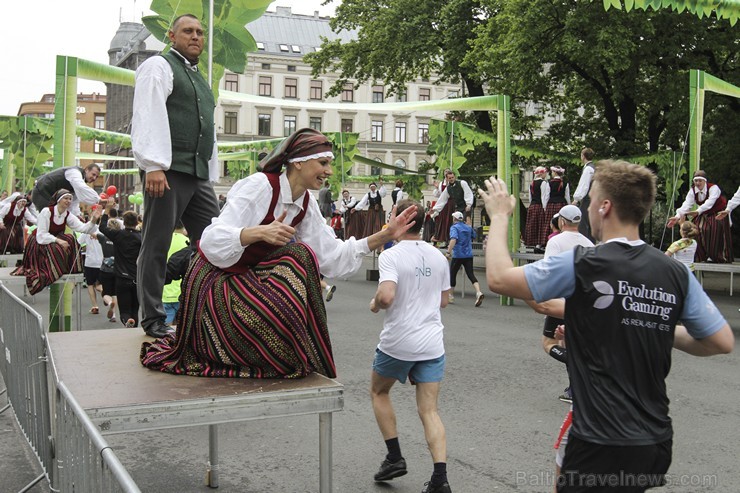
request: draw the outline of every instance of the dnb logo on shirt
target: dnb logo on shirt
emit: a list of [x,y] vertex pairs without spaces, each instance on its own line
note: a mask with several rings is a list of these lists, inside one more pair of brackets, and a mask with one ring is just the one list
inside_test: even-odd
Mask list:
[[604,281],[595,281],[593,284],[594,289],[601,294],[594,302],[594,308],[599,309],[605,309],[609,307],[612,303],[614,299],[614,290],[611,285]]

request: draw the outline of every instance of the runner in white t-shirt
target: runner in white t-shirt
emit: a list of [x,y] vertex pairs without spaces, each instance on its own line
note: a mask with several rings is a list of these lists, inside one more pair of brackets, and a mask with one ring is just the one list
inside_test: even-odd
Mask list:
[[396,205],[398,213],[413,205],[417,207],[415,223],[393,248],[384,251],[379,258],[379,285],[375,296],[370,303],[370,310],[376,313],[381,309],[387,310],[373,365],[371,388],[372,403],[377,422],[386,443],[388,453],[374,477],[375,481],[387,481],[406,474],[406,462],[401,454],[395,415],[389,393],[396,380],[405,383],[407,376],[416,387],[417,406],[434,464],[434,471],[429,482],[424,485],[423,493],[450,493],[446,470],[446,443],[445,430],[437,410],[437,401],[445,364],[445,356],[440,308],[447,305],[451,289],[449,267],[443,253],[421,239],[420,231],[424,221],[424,211],[421,205],[409,200],[402,200]]

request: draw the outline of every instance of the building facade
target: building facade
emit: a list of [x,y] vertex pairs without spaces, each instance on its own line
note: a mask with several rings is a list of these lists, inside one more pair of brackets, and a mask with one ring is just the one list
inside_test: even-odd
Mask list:
[[[107,124],[107,96],[96,93],[86,94],[81,93],[77,95],[76,125],[101,129],[105,129]],[[27,116],[54,119],[55,94],[44,94],[38,102],[22,102],[18,111],[18,116]],[[97,141],[83,141],[80,137],[76,137],[75,151],[85,153],[105,153],[105,144]],[[76,159],[75,164],[83,167],[93,163],[104,165],[95,160],[87,159]],[[99,178],[94,186],[102,186],[103,178]],[[50,162],[49,167],[54,165]]]
[[[361,84],[357,87],[350,83],[339,96],[327,97],[326,93],[338,77],[332,73],[314,79],[309,65],[303,61],[303,55],[318,50],[322,36],[334,40],[339,36],[331,31],[328,17],[294,14],[289,7],[277,7],[275,12],[268,12],[246,26],[257,42],[258,51],[247,54],[247,68],[244,74],[226,73],[220,83],[220,89],[298,102],[329,102],[346,104],[346,109],[306,109],[295,106],[258,105],[220,99],[215,114],[218,142],[258,140],[283,137],[299,128],[310,127],[327,132],[353,132],[359,134],[358,152],[368,158],[414,170],[430,158],[426,154],[429,123],[432,118],[444,119],[445,112],[419,112],[360,111],[353,107],[355,103],[371,103],[436,100],[460,96],[460,86],[419,79],[409,84],[405,95],[389,97],[382,82]],[[143,60],[160,52],[165,46],[153,38],[140,23],[122,23],[110,46],[110,64],[134,70]],[[134,88],[109,85],[109,130],[130,133],[131,110]],[[387,175],[388,188],[392,188],[394,171],[355,163],[350,176]],[[216,193],[225,193],[236,178],[228,176],[227,163],[222,163],[222,179]],[[349,181],[345,184],[355,196],[366,191],[366,184]],[[339,37],[345,40],[352,39],[353,33],[342,33]],[[109,154],[124,150],[109,148]],[[120,163],[124,168],[132,165]]]

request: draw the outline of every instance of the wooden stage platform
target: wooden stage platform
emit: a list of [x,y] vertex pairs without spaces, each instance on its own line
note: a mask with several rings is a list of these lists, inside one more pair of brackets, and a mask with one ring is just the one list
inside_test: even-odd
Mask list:
[[[144,368],[139,361],[141,343],[152,339],[144,335],[141,330],[111,329],[47,334],[50,377],[54,386],[58,380],[65,384],[103,434],[119,433],[200,425],[211,425],[211,467],[218,466],[216,424],[232,422],[319,413],[320,492],[325,493],[332,490],[332,413],[344,409],[343,384],[315,373],[303,379],[287,380],[189,377],[158,372]],[[218,478],[211,470],[209,486],[218,487]]]

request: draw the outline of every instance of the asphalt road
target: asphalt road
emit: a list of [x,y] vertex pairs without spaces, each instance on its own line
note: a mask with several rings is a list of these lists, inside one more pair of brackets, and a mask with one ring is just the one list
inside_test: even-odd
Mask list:
[[[498,298],[488,292],[481,308],[475,308],[469,284],[465,298],[461,297],[459,280],[455,303],[443,310],[448,367],[440,398],[440,412],[447,431],[449,481],[454,492],[551,492],[554,464],[553,443],[568,406],[556,399],[568,382],[564,367],[544,354],[540,347],[542,318],[520,302],[508,307],[500,306]],[[396,408],[402,450],[410,473],[387,483],[374,483],[372,479],[386,451],[372,412],[368,391],[371,364],[383,316],[372,314],[367,307],[377,283],[366,281],[364,268],[349,280],[336,280],[338,288],[327,309],[340,382],[345,385],[345,411],[334,414],[334,491],[338,493],[391,492],[419,492],[433,470],[416,410],[413,387],[397,385],[392,394]],[[668,384],[675,435],[669,486],[654,491],[671,492],[740,492],[737,458],[740,454],[740,350],[726,356],[699,359],[676,351]],[[220,492],[318,492],[318,416],[306,416],[220,425]],[[208,427],[194,427],[105,437],[143,492],[188,492],[211,491],[203,482],[208,454]],[[18,491],[40,472],[9,411],[0,416],[0,492]],[[712,298],[740,337],[740,295],[727,296],[727,275],[706,276]],[[132,331],[107,322],[103,315],[84,314],[85,329],[113,328]],[[46,317],[48,294],[37,295],[35,307]],[[44,483],[30,491],[50,491]]]

